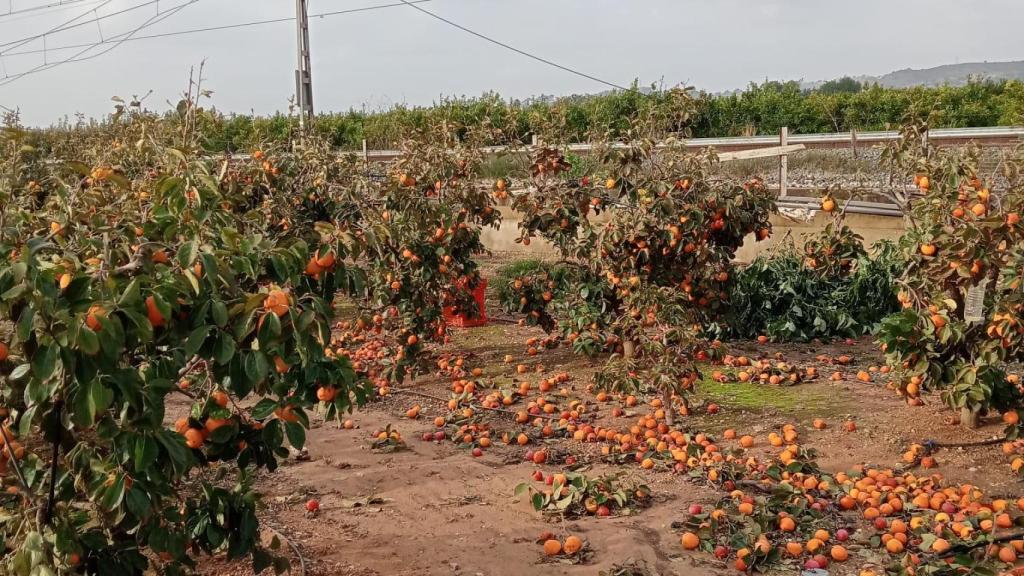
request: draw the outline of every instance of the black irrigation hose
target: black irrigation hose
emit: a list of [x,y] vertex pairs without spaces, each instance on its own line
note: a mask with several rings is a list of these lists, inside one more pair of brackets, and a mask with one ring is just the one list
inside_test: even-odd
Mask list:
[[936,555],[937,559],[952,557],[958,554],[965,553],[977,548],[994,544],[1016,540],[1024,539],[1024,532],[1017,532],[1005,535],[991,540],[981,541],[968,545],[953,546],[950,550]]
[[280,538],[285,540],[286,543],[292,551],[298,558],[300,563],[300,576],[307,576],[307,564],[306,559],[299,548],[294,542],[293,539],[283,534],[283,531],[276,528],[275,527],[264,522],[264,526],[274,533]]
[[953,443],[938,442],[931,440],[926,440],[921,444],[927,448],[963,448],[987,446],[1000,444],[1009,440],[1005,437],[995,438],[982,441]]

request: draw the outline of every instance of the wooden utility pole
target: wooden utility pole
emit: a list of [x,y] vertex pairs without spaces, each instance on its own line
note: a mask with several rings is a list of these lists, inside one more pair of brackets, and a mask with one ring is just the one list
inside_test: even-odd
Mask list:
[[310,47],[308,21],[307,0],[296,0],[297,47],[298,51],[298,66],[295,73],[296,85],[296,99],[299,110],[299,120],[300,128],[304,128],[307,120],[313,117],[312,85],[311,80]]

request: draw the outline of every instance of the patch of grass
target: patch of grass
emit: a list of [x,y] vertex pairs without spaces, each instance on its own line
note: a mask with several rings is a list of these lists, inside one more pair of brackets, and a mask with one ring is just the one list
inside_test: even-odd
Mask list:
[[480,169],[480,173],[483,178],[491,179],[504,178],[510,178],[514,180],[524,180],[529,178],[529,168],[530,160],[528,155],[524,153],[508,153],[502,154],[491,155],[484,159]]
[[496,273],[497,277],[502,279],[509,280],[519,276],[542,272],[548,266],[539,259],[523,259],[513,261],[499,268]]
[[793,386],[775,386],[749,382],[732,382],[722,383],[706,378],[698,385],[698,394],[707,400],[729,407],[755,412],[769,411],[779,413],[800,420],[805,420],[842,412],[848,403],[844,396],[837,396],[837,390],[809,384],[800,384]]
[[489,288],[493,289],[499,302],[505,302],[511,295],[511,289],[510,284],[514,279],[527,276],[539,275],[545,272],[551,272],[556,281],[564,276],[565,268],[560,265],[556,265],[536,259],[523,259],[513,261],[497,269],[494,275],[494,279],[489,283]]
[[451,340],[454,347],[461,350],[478,352],[482,348],[504,346],[509,344],[509,339],[505,333],[502,326],[498,324],[489,324],[484,326],[462,329],[456,329],[451,332]]

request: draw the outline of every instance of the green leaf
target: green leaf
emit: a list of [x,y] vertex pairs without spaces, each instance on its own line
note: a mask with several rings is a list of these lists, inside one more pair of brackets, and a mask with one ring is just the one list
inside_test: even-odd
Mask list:
[[20,296],[24,293],[28,291],[29,288],[27,284],[23,283],[20,283],[9,289],[2,294],[0,294],[0,299],[5,300],[11,300]]
[[226,305],[222,302],[218,300],[213,302],[211,310],[213,320],[217,327],[222,328],[228,323],[228,313]]
[[56,345],[46,345],[39,348],[32,360],[32,371],[34,376],[41,381],[45,381],[52,377],[56,369],[58,357],[58,350]]
[[197,241],[194,240],[183,243],[177,253],[178,264],[183,268],[187,268],[190,267],[197,257],[199,252],[199,245]]
[[275,313],[264,314],[258,333],[258,337],[261,343],[265,344],[277,340],[281,334],[281,325],[280,320]]
[[[123,309],[121,311],[131,322],[135,327],[135,336],[141,343],[150,342],[153,338],[153,328],[147,317],[133,310]],[[87,330],[83,327],[83,331]]]
[[168,430],[162,430],[156,434],[157,441],[161,444],[168,454],[174,469],[179,475],[183,473],[188,469],[189,463],[192,457],[185,444],[182,436]]
[[149,515],[150,501],[148,495],[142,490],[133,486],[133,488],[126,493],[125,503],[130,513],[143,520]]
[[190,358],[197,353],[202,346],[212,326],[205,325],[199,327],[192,331],[188,337],[184,347],[184,352],[185,356]]
[[264,354],[258,351],[253,351],[245,356],[245,372],[249,379],[256,383],[262,382],[267,376],[269,369],[269,365]]
[[34,316],[34,308],[27,305],[19,318],[17,329],[17,337],[19,341],[24,342],[28,340],[32,333]]
[[16,381],[21,379],[29,373],[31,369],[31,365],[27,363],[17,366],[11,373],[9,377],[12,381]]
[[84,326],[78,333],[77,343],[80,350],[88,355],[94,355],[100,350],[100,344],[96,333]]
[[195,275],[192,269],[186,268],[184,271],[184,275],[187,280],[191,286],[196,295],[199,295],[201,291],[199,280]]
[[112,486],[109,486],[104,489],[102,498],[100,500],[100,505],[107,510],[114,511],[122,503],[125,493],[125,484],[123,474],[118,474]]
[[65,167],[79,174],[84,177],[90,175],[91,171],[90,167],[82,162],[76,161],[69,161],[65,163]]
[[112,173],[107,179],[114,183],[123,190],[130,190],[131,186],[130,182],[124,175],[117,173]]
[[124,347],[124,333],[122,324],[116,315],[111,315],[98,318],[103,329],[97,334],[102,349],[107,356],[112,357],[117,356]]
[[113,392],[98,380],[95,379],[87,383],[80,385],[72,401],[72,421],[82,428],[90,428],[95,424],[97,415],[108,408],[113,399]]
[[214,350],[214,359],[218,365],[225,365],[231,360],[235,353],[236,349],[236,345],[234,340],[230,334],[226,332],[221,332],[217,339]]
[[237,426],[233,421],[230,424],[222,426],[216,429],[209,435],[208,440],[209,442],[218,443],[224,443],[230,440],[236,436],[238,431]]
[[251,416],[257,420],[262,420],[267,418],[272,414],[279,404],[267,398],[264,398],[257,403],[251,410]]
[[112,390],[105,385],[99,380],[94,380],[91,385],[90,394],[97,413],[105,411],[110,407],[114,399],[114,394]]
[[118,301],[118,307],[133,307],[140,301],[140,282],[138,278],[135,278],[127,285]]
[[302,425],[296,422],[285,422],[285,432],[290,443],[295,449],[300,449],[304,446],[306,433]]
[[175,176],[166,178],[160,181],[157,187],[158,194],[165,195],[177,189],[183,182],[181,178]]
[[136,437],[134,455],[134,467],[136,473],[141,473],[153,464],[159,454],[159,447],[154,439],[146,435],[140,435]]

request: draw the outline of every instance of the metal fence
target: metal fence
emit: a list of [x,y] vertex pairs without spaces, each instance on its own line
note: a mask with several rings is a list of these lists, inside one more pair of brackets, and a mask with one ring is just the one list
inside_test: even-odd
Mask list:
[[[820,186],[809,186],[804,182],[792,182],[789,173],[789,160],[791,155],[813,150],[846,151],[854,158],[870,154],[878,145],[899,139],[900,135],[897,131],[846,132],[815,134],[789,134],[788,128],[783,127],[778,135],[766,136],[688,139],[684,143],[687,148],[698,150],[712,147],[719,152],[719,159],[724,162],[775,158],[778,164],[778,177],[772,179],[770,186],[778,191],[779,206],[789,208],[817,209],[819,201],[816,193]],[[934,129],[928,132],[928,140],[931,145],[940,147],[961,146],[973,143],[985,148],[1010,148],[1024,143],[1024,126],[1007,127]],[[849,200],[844,203],[848,212],[898,217],[903,212],[898,204],[884,201]],[[893,182],[886,183],[876,172],[877,182],[860,182],[857,187],[880,200],[886,196],[885,190],[894,190]],[[367,161],[387,162],[401,156],[401,150],[368,150],[364,140],[362,154]],[[567,145],[568,152],[586,154],[595,148],[587,142]],[[513,149],[506,146],[494,146],[483,149],[490,154],[500,154]],[[613,147],[625,147],[625,144],[612,144]]]

